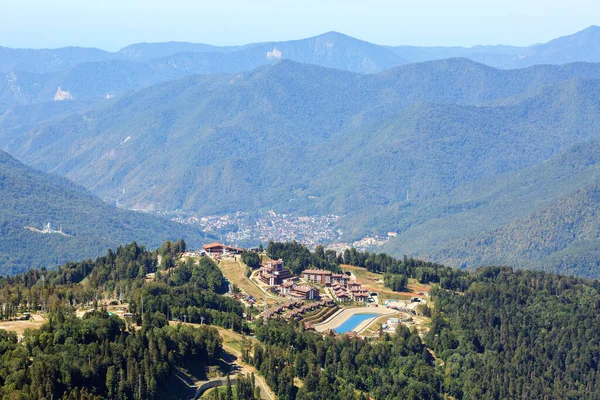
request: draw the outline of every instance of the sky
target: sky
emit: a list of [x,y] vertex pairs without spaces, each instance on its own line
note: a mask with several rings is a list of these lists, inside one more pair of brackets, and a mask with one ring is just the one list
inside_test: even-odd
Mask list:
[[211,0],[0,0],[0,47],[52,48],[72,45],[98,48],[115,51],[129,44],[143,42],[183,41],[223,45],[230,45],[266,41],[279,41],[305,38],[329,31],[338,31],[357,38],[384,45],[451,45],[470,46],[478,44],[495,44],[526,45],[543,42],[581,30],[591,25],[600,25],[600,1],[596,0],[382,0],[359,1],[355,0]]

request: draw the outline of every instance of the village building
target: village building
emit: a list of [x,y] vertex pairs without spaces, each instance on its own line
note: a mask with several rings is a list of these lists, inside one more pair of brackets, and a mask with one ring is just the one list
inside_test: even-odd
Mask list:
[[327,287],[331,287],[331,293],[336,300],[341,302],[350,301],[361,302],[365,303],[369,301],[370,297],[369,292],[363,289],[361,283],[350,282],[350,277],[344,274],[335,274],[330,271],[311,269],[307,269],[302,272],[303,279],[309,282]]
[[214,258],[217,258],[224,255],[233,254],[241,254],[245,249],[241,248],[230,246],[220,243],[211,243],[209,244],[203,245],[203,249],[206,254]]
[[350,277],[344,274],[332,274],[331,277],[331,284],[333,285],[338,284],[344,287],[348,285],[350,278]]
[[289,296],[297,299],[310,300],[314,300],[319,297],[319,293],[317,289],[309,286],[294,285],[289,291],[288,294]]
[[330,286],[332,282],[331,280],[332,276],[332,271],[306,269],[302,273],[302,277],[306,280],[310,282],[324,286]]
[[190,257],[196,258],[199,257],[206,256],[206,252],[203,250],[196,250],[194,251],[188,251],[184,252],[182,256],[183,258]]
[[279,286],[278,291],[281,296],[290,297],[301,300],[313,300],[319,298],[319,293],[317,289],[309,286],[303,286],[296,283],[291,279],[287,279]]
[[332,284],[332,292],[336,300],[342,302],[350,301],[351,300],[351,296],[347,290],[342,285],[338,284],[334,284],[333,286]]
[[350,289],[350,293],[353,300],[353,301],[358,302],[368,302],[368,301],[370,297],[369,293],[361,287],[357,288],[355,285],[354,288]]
[[282,284],[285,280],[292,279],[293,275],[285,268],[283,260],[280,259],[276,261],[270,262],[260,268],[258,274],[258,279],[265,284],[271,286],[277,286]]
[[296,285],[296,284],[293,280],[289,279],[285,280],[279,287],[279,294],[282,296],[286,296],[294,285]]

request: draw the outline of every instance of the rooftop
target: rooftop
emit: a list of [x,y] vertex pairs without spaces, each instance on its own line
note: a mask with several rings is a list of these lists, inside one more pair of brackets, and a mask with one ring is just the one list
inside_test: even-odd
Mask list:
[[305,273],[312,274],[329,275],[333,274],[332,273],[331,271],[322,270],[318,270],[308,269],[303,271],[303,275]]

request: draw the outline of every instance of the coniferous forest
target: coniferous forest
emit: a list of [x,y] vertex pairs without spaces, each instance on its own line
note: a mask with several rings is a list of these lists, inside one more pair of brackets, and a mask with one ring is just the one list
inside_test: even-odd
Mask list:
[[[398,260],[386,255],[349,251],[334,260],[320,249],[312,252],[299,243],[269,243],[269,255],[307,268],[315,265],[339,268],[339,263],[353,264],[386,274],[388,283],[411,278],[431,285],[431,324],[424,336],[400,324],[394,335],[385,333],[373,339],[319,333],[306,329],[302,323],[278,319],[247,321],[243,304],[225,295],[226,283],[217,265],[206,256],[195,262],[178,257],[185,249],[185,242],[167,242],[160,248],[151,252],[133,242],[94,260],[66,264],[55,271],[38,270],[0,279],[0,297],[4,305],[1,319],[14,318],[17,314],[44,310],[48,321],[38,330],[26,330],[22,337],[0,330],[0,394],[2,398],[37,399],[144,399],[161,398],[160,390],[177,368],[189,363],[212,364],[220,357],[223,342],[215,326],[254,336],[257,341],[242,356],[264,379],[279,399],[502,399],[506,398],[591,399],[600,397],[598,381],[600,357],[600,286],[599,282],[536,271],[513,270],[507,267],[485,267],[469,273],[409,258]],[[74,311],[83,304],[95,304],[100,293],[119,292],[129,305],[132,316],[124,320],[99,308],[79,317]],[[252,377],[242,378],[232,389],[211,395],[232,399],[253,399],[256,394]],[[204,321],[204,325],[188,326],[175,321],[184,313],[190,322]],[[146,274],[155,274],[156,279],[147,281]]]

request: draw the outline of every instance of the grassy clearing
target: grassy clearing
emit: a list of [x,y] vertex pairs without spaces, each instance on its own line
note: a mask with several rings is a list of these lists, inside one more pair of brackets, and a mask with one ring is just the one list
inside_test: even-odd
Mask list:
[[411,278],[409,279],[408,288],[411,290],[416,293],[429,293],[431,286],[429,285],[419,283],[416,279]]
[[422,316],[412,316],[414,324],[420,334],[426,334],[429,330],[431,326],[431,318]]
[[230,283],[234,284],[241,290],[254,298],[259,302],[264,299],[264,293],[252,282],[245,275],[246,270],[248,267],[240,261],[239,262],[233,258],[224,258],[219,262],[219,266],[224,276],[228,279]]
[[375,292],[379,294],[379,298],[383,301],[388,299],[395,300],[401,300],[408,299],[412,296],[412,292],[402,292],[404,293],[395,292],[384,286],[383,279],[383,274],[374,273],[363,268],[347,265],[342,265],[341,267],[344,272],[350,272],[355,276],[358,283],[362,284],[362,286],[371,292]]
[[381,304],[385,303],[385,301],[390,300],[411,300],[409,299],[415,295],[413,293],[405,292],[400,293],[391,291],[386,291],[384,292],[378,292],[380,293],[379,298]]
[[44,317],[39,314],[32,314],[30,320],[18,321],[4,321],[0,322],[0,329],[2,329],[10,332],[14,332],[18,335],[22,335],[26,329],[38,329],[46,322]]
[[[214,326],[218,331],[223,340],[223,345],[224,349],[233,354],[237,356],[241,356],[241,348],[243,335],[239,333],[226,329],[220,327]],[[258,340],[249,336],[246,336],[246,340],[250,341],[254,345],[259,343]]]

